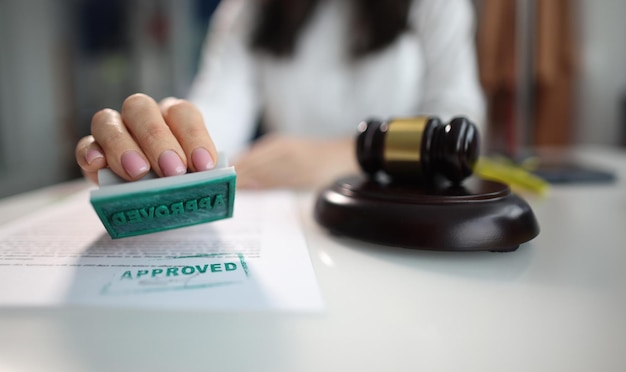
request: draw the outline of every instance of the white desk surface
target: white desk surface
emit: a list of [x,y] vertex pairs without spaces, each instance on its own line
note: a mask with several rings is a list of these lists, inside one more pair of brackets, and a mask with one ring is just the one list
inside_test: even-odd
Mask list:
[[[626,371],[626,153],[605,149],[588,149],[579,153],[585,159],[618,172],[619,182],[608,185],[577,185],[553,187],[548,198],[525,195],[541,226],[541,235],[512,253],[439,253],[384,247],[331,237],[312,220],[313,194],[301,194],[299,200],[311,258],[326,305],[326,311],[321,314],[180,312],[111,310],[87,308],[28,309],[0,309],[0,371],[254,371]],[[85,185],[80,181],[0,200],[0,224],[36,205],[46,204]]]

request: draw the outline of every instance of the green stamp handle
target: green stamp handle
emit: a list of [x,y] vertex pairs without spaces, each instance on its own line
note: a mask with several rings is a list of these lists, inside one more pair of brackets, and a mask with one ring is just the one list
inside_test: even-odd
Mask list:
[[234,206],[236,183],[236,174],[234,168],[226,166],[225,156],[221,155],[220,162],[214,170],[187,174],[179,176],[158,178],[151,175],[134,182],[119,182],[120,178],[107,169],[101,170],[99,176],[101,187],[91,192],[90,200],[93,207],[110,236],[114,239],[151,233],[214,221],[232,217]]

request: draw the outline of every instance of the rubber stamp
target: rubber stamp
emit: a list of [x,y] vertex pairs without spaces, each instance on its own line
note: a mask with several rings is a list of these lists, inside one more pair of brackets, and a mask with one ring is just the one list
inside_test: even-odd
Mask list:
[[168,230],[232,217],[235,197],[236,175],[234,167],[227,165],[226,156],[220,154],[217,166],[214,170],[186,174],[172,177],[159,177],[151,172],[139,181],[127,182],[108,169],[100,170],[98,175],[100,187],[91,191],[90,200],[93,207],[110,236],[114,239]]

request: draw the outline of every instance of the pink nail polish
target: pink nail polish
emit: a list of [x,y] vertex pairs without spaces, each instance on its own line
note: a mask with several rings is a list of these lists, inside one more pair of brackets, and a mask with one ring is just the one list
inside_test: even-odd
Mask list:
[[171,150],[166,150],[160,155],[159,160],[159,166],[164,176],[170,176],[181,175],[186,173],[186,168],[177,153]]
[[85,159],[90,166],[95,160],[102,159],[104,158],[104,153],[103,155],[100,151],[93,149],[87,152],[85,156]]
[[136,178],[144,174],[149,170],[149,166],[140,154],[135,151],[128,151],[123,154],[121,158],[121,162],[122,166],[128,175],[132,178]]
[[194,167],[198,171],[203,171],[212,169],[216,166],[210,154],[206,149],[202,148],[198,148],[192,151],[191,157]]

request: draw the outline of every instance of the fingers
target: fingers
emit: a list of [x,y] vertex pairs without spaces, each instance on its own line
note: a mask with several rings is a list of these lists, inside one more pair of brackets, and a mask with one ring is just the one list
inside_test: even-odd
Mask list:
[[310,169],[298,169],[302,152],[307,152],[307,144],[281,136],[271,135],[267,135],[259,140],[246,152],[239,157],[234,164],[237,171],[237,187],[244,189],[261,189],[283,187],[296,187],[299,183],[303,173],[309,173]]
[[188,101],[172,98],[165,99],[159,105],[150,97],[143,94],[134,94],[124,101],[121,112],[110,109],[101,110],[93,116],[91,126],[92,135],[80,140],[76,148],[76,159],[86,177],[95,181],[98,170],[108,166],[117,174],[128,180],[135,180],[141,178],[152,168],[160,176],[170,176],[184,174],[188,168],[195,172],[214,168],[217,161],[217,151],[204,124],[202,116],[198,109]]
[[[267,171],[276,157],[272,150],[273,146],[269,145],[272,135],[268,135],[256,141],[246,152],[241,154],[235,159],[234,164],[237,174],[237,187],[244,189],[256,189],[267,188],[267,185],[269,176]],[[258,173],[263,171],[263,175]]]
[[354,142],[351,138],[331,140],[323,139],[307,139],[275,135],[264,137],[258,141],[233,164],[237,170],[237,188],[312,188],[324,186],[332,182],[339,177],[358,172],[358,165],[354,156],[355,148]]
[[[143,94],[136,94],[127,98],[122,107],[121,116],[128,131],[147,159],[152,167],[159,176],[172,176],[187,173],[187,158],[181,146],[163,118],[160,107],[152,98]],[[104,145],[94,133],[97,141],[108,151]],[[130,142],[126,142],[129,148],[133,147]]]
[[204,121],[200,112],[194,105],[187,101],[173,98],[167,98],[160,103],[161,113],[172,133],[176,138],[181,146],[186,157],[186,161],[192,171],[203,171],[213,169],[217,161],[217,150],[206,128]]
[[82,138],[77,144],[75,154],[77,162],[86,178],[95,183],[98,183],[97,174],[98,170],[106,167],[107,163],[102,149],[95,141],[93,136],[90,135]]
[[149,162],[143,152],[133,138],[124,124],[120,115],[117,111],[109,109],[105,109],[98,112],[93,116],[91,127],[92,135],[95,141],[105,155],[107,164],[115,173],[128,180],[133,180],[142,177],[150,168]]

